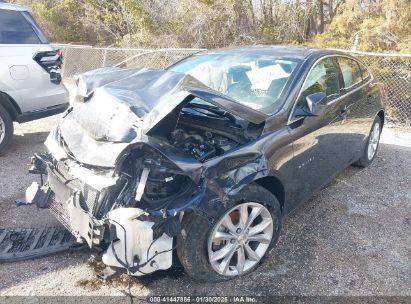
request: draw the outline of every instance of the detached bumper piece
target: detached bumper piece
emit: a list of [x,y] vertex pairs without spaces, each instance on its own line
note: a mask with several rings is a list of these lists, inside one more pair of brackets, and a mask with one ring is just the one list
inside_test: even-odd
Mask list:
[[44,228],[30,228],[24,229],[20,228],[14,229],[0,229],[0,263],[12,262],[41,257],[52,254],[72,249],[79,249],[83,247],[76,244],[76,240],[69,231],[62,227],[48,227]]

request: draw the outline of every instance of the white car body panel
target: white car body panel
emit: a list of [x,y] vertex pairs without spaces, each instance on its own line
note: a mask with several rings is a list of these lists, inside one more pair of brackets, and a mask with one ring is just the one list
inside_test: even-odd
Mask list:
[[[52,51],[55,49],[45,40],[40,41],[48,43],[24,44],[4,44],[1,39],[2,31],[0,28],[0,91],[6,94],[14,100],[20,110],[20,114],[41,111],[48,108],[61,105],[68,103],[68,91],[62,83],[57,84],[50,82],[50,74],[36,62],[33,58],[38,52]],[[24,13],[32,11],[30,7],[6,3],[0,3],[0,12],[14,14],[17,12]],[[26,19],[28,26],[32,26],[35,33],[37,30],[41,32],[37,25],[33,24],[34,20],[30,22]],[[3,28],[4,33],[7,33],[8,28]]]
[[[57,85],[50,82],[50,76],[33,58],[37,52],[54,50],[51,45],[43,44],[38,44],[28,45],[20,44],[16,45],[12,44],[0,44],[0,91],[4,92],[14,99],[19,107],[22,113],[38,110],[62,104],[68,102],[68,91],[62,83]],[[16,79],[15,70],[17,66],[21,69],[24,68],[28,71],[28,75],[22,79]]]

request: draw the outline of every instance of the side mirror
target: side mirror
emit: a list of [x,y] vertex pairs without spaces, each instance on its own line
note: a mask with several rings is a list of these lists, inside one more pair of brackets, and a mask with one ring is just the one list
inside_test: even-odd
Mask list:
[[302,106],[298,108],[296,108],[294,115],[297,116],[316,116],[320,113],[318,105],[323,103],[325,102],[327,98],[325,93],[323,92],[319,92],[308,95],[306,98],[306,103]]

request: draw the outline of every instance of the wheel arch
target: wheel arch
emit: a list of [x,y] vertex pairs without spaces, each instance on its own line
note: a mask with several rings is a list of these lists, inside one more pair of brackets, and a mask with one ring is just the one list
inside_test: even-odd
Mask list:
[[285,210],[284,209],[285,201],[285,188],[283,184],[279,178],[274,176],[266,176],[261,178],[254,181],[256,183],[270,192],[277,198],[279,202],[281,207],[281,211]]
[[7,94],[7,93],[0,91],[0,105],[1,105],[7,110],[11,117],[13,121],[16,121],[18,116],[21,114],[21,110],[14,99]]

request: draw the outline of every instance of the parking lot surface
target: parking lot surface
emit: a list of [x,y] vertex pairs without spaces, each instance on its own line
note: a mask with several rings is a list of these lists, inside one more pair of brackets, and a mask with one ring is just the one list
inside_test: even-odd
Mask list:
[[[374,163],[367,169],[350,167],[340,174],[333,183],[324,189],[285,220],[278,244],[254,273],[231,281],[217,284],[207,284],[194,281],[179,268],[161,272],[142,278],[132,278],[132,294],[138,296],[163,295],[358,295],[411,296],[411,131],[399,128],[384,128],[379,153]],[[88,262],[90,252],[86,251],[65,253],[28,261],[0,264],[0,295],[124,295],[128,280],[125,275],[106,282],[99,281],[92,270],[97,266]],[[33,206],[15,207],[14,199],[24,197],[24,190],[37,178],[26,174],[27,165],[33,153],[45,150],[43,143],[50,129],[61,116],[49,118],[16,126],[16,134],[8,153],[0,158],[0,228],[56,226],[57,222],[47,210],[39,210]]]

